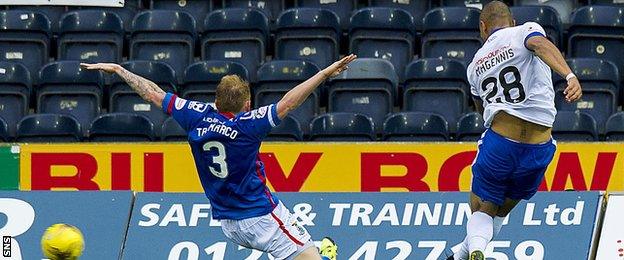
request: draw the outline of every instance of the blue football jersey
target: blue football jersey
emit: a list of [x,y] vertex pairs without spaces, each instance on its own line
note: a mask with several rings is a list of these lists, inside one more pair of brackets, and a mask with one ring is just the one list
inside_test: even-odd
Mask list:
[[213,219],[244,219],[269,214],[278,203],[278,198],[271,193],[266,185],[264,167],[258,155],[260,146],[263,139],[280,121],[277,115],[276,104],[261,107],[252,111],[236,115],[229,113],[220,113],[209,104],[196,101],[188,101],[168,92],[165,97],[162,104],[163,110],[177,121],[187,133],[189,142],[202,186],[211,203]]

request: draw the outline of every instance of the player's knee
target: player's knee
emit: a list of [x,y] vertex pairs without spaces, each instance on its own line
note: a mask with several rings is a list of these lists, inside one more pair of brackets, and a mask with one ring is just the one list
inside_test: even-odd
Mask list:
[[293,259],[298,260],[318,260],[322,258],[318,252],[318,249],[315,247],[311,247],[309,248],[308,248],[302,252],[297,256]]

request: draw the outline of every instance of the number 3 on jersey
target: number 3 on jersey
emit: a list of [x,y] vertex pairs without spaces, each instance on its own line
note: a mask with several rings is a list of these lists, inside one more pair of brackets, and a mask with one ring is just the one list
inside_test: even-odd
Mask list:
[[[203,149],[206,153],[214,149],[213,148],[217,150],[217,154],[213,156],[212,161],[213,163],[209,167],[210,172],[215,176],[222,179],[228,177],[228,171],[226,159],[226,153],[225,148],[223,144],[217,141],[211,141],[203,144]],[[215,164],[218,164],[218,169],[212,166]]]
[[[526,96],[524,88],[521,82],[521,76],[519,70],[513,66],[509,66],[502,69],[499,74],[498,79],[494,77],[490,77],[483,80],[481,85],[482,91],[488,91],[488,86],[492,86],[491,91],[487,93],[485,101],[489,103],[502,103],[501,97],[497,97],[495,100],[491,100],[498,95],[498,88],[497,83],[499,82],[503,89],[503,95],[507,103],[519,103],[525,100]],[[509,73],[513,74],[514,81],[508,82],[506,77]]]

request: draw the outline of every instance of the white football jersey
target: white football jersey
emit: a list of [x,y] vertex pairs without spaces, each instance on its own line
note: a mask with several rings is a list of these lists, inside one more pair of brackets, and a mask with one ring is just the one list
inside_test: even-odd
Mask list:
[[526,121],[552,128],[556,113],[554,102],[555,94],[551,78],[551,68],[525,46],[527,38],[537,35],[545,36],[545,32],[539,24],[532,22],[528,22],[519,26],[503,28],[493,32],[484,44],[477,52],[467,69],[467,77],[471,87],[471,93],[475,98],[479,98],[483,101],[485,126],[489,128],[496,113],[503,111]]

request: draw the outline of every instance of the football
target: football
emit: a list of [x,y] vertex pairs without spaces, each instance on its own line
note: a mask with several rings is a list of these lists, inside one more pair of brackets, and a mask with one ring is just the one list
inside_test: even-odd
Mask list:
[[84,247],[84,239],[82,233],[77,227],[67,224],[60,223],[58,224],[54,224],[47,228],[42,236],[41,243],[42,251],[46,257],[52,260],[69,260],[78,259],[82,254]]

